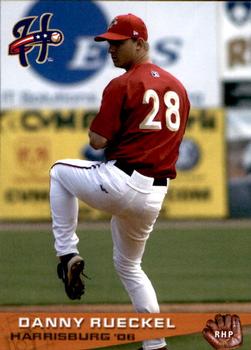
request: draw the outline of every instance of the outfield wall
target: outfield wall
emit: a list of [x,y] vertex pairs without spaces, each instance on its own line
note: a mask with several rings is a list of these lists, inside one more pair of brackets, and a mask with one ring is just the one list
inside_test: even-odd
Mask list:
[[[1,174],[1,196],[2,202],[0,218],[5,219],[49,219],[50,215],[49,208],[49,169],[56,160],[64,158],[80,158],[97,159],[96,152],[88,148],[88,126],[95,113],[81,110],[18,110],[14,111],[6,111],[2,116],[2,156],[1,163],[4,170]],[[219,109],[209,110],[192,110],[187,128],[186,135],[181,147],[178,165],[178,179],[171,182],[170,190],[165,202],[162,215],[169,218],[198,217],[223,217],[227,216],[226,177],[224,164],[225,159],[224,124],[224,111]],[[93,218],[102,217],[102,214],[81,204],[80,211],[81,215]]]

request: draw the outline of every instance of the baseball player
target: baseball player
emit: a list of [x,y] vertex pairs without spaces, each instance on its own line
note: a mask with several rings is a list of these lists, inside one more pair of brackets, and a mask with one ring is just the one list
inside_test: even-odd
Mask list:
[[[147,28],[140,18],[132,14],[124,14],[116,17],[111,23],[106,33],[96,36],[95,41],[107,41],[114,66],[125,69],[125,73],[111,81],[104,90],[100,109],[91,125],[89,133],[90,145],[96,149],[105,149],[106,161],[72,160],[68,159],[57,161],[51,169],[50,201],[56,253],[60,260],[58,267],[58,276],[63,280],[67,295],[72,299],[80,298],[84,291],[85,284],[82,275],[84,267],[84,261],[77,248],[79,239],[76,233],[78,214],[78,198],[94,208],[111,213],[111,228],[113,244],[113,259],[115,268],[131,300],[136,312],[145,313],[159,313],[159,307],[155,291],[151,282],[141,267],[141,263],[147,239],[152,231],[168,189],[169,181],[176,177],[175,164],[177,160],[181,141],[185,131],[190,105],[186,91],[181,83],[172,75],[152,63],[149,58],[149,49]],[[144,340],[142,350],[167,349],[165,339]]]

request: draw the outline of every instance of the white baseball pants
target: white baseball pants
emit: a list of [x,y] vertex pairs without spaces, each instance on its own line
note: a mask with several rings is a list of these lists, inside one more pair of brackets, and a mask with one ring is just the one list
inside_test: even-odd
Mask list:
[[[76,231],[78,216],[78,199],[97,209],[112,213],[111,226],[113,245],[113,258],[115,268],[129,296],[136,311],[146,313],[159,313],[159,307],[155,291],[150,281],[141,268],[141,262],[147,240],[160,211],[168,186],[152,186],[153,178],[146,177],[135,171],[129,176],[114,165],[115,161],[110,161],[106,163],[91,161],[66,159],[55,163],[51,170],[50,199],[53,232],[55,240],[55,249],[58,257],[72,253],[79,253],[77,247],[79,240]],[[164,347],[165,339],[155,339],[143,341],[143,350],[149,350]]]

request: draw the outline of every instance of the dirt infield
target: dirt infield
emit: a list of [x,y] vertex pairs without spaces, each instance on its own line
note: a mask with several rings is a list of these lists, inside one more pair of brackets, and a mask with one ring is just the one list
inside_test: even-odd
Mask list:
[[[160,219],[156,222],[155,229],[183,229],[204,228],[205,226],[217,229],[218,228],[244,228],[251,229],[251,219],[238,219],[200,220],[168,220]],[[51,224],[48,222],[11,222],[0,222],[0,231],[11,230],[20,231],[45,230],[51,232]],[[86,222],[80,221],[78,226],[78,230],[92,229],[101,230],[99,229],[110,230],[110,224],[109,219],[105,221],[88,221]]]
[[[134,311],[131,305],[127,304],[94,304],[72,305],[66,304],[68,305],[64,305],[26,306],[0,306],[0,312],[87,312],[85,313],[94,312],[132,312]],[[175,303],[171,304],[160,304],[160,311],[164,313],[182,313],[186,312],[193,313],[201,313],[199,312],[208,313],[247,313],[251,312],[251,303],[179,303],[181,304]]]

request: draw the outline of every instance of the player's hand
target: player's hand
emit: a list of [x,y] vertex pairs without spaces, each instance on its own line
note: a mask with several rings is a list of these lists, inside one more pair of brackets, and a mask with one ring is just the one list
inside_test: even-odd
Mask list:
[[241,323],[239,317],[240,316],[227,314],[225,315],[217,314],[214,321],[212,320],[208,320],[205,327],[202,332],[204,337],[214,348],[218,350],[231,349],[236,349],[240,347],[242,343],[243,339],[242,334]]

